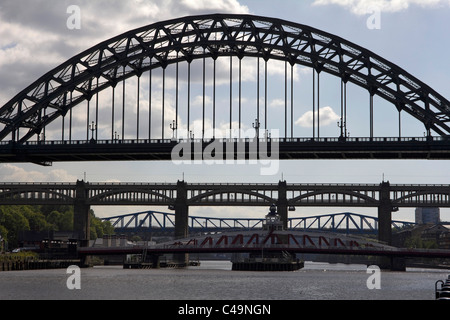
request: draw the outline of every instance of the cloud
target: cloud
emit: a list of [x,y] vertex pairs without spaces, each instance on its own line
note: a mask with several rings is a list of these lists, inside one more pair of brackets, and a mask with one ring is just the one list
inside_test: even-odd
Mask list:
[[0,177],[2,181],[9,182],[73,182],[77,180],[77,178],[69,173],[65,170],[61,169],[54,169],[44,173],[36,170],[27,170],[21,167],[16,166],[11,164],[4,164],[0,166]]
[[223,0],[219,1],[203,0],[182,0],[180,4],[190,11],[202,12],[206,11],[227,12],[246,13],[248,12],[248,8],[242,5],[236,0]]
[[[220,12],[244,14],[249,12],[248,7],[240,4],[238,0],[201,1],[197,0],[98,0],[94,1],[84,0],[62,0],[58,1],[38,0],[2,0],[0,4],[0,76],[0,107],[41,76],[75,55],[105,40],[133,29],[166,20],[187,16]],[[99,138],[108,138],[112,135],[110,129],[111,119],[111,93],[106,90],[100,94],[99,103]],[[128,79],[127,84],[127,108],[125,137],[134,136],[136,120],[136,79]],[[153,92],[152,105],[153,118],[152,134],[161,134],[161,94],[160,81],[161,75],[155,72],[153,76]],[[86,113],[84,104],[73,110],[72,139],[86,139]],[[169,137],[173,134],[168,125],[175,117],[175,96],[166,93],[165,110],[166,116],[165,136]],[[67,26],[67,22],[71,15],[66,9],[71,5],[79,6],[81,15],[81,29],[71,31]],[[61,123],[59,119],[46,127],[46,140],[59,139],[61,135]],[[228,73],[223,71],[229,63],[224,59],[218,59],[217,86],[228,83]],[[146,107],[148,103],[148,77],[143,77],[141,84],[141,110],[147,112]],[[256,66],[243,63],[242,81],[254,81]],[[200,64],[196,64],[192,71],[192,84],[201,83]],[[166,76],[166,92],[175,88],[175,80],[173,72]],[[115,129],[120,132],[121,128],[121,111],[117,105]],[[141,138],[148,132],[148,124],[141,118]],[[180,86],[186,86],[183,82],[186,77],[180,74]],[[187,126],[179,119],[180,132]],[[237,78],[237,63],[234,64],[234,77]],[[208,72],[212,71],[212,63],[208,61]],[[181,73],[188,71],[181,67]],[[91,121],[93,116],[91,107]],[[0,123],[0,130],[4,127]]]
[[[38,0],[2,0],[0,4],[0,75],[0,85],[2,89],[0,93],[0,106],[5,103],[35,80],[50,70],[77,54],[105,40],[130,30],[157,22],[185,16],[220,12],[227,13],[248,13],[249,9],[235,0],[200,1],[196,0],[134,0],[130,1],[116,0],[62,0],[58,1]],[[81,19],[81,30],[70,30],[67,26],[67,21],[70,17],[66,10],[71,4],[80,7]]]
[[397,12],[406,10],[412,5],[417,5],[424,8],[434,8],[441,7],[445,5],[450,5],[450,1],[446,0],[314,0],[313,4],[318,6],[323,5],[338,5],[343,7],[355,14],[359,15],[372,14],[376,8],[382,12]]
[[269,104],[271,108],[278,108],[285,107],[286,101],[285,103],[285,99],[276,98],[276,99],[271,100]]
[[[322,126],[326,126],[331,124],[339,120],[340,118],[333,110],[331,107],[327,106],[326,107],[320,108],[320,112],[316,111],[315,114],[316,121],[317,121],[319,114],[320,116],[320,125]],[[295,123],[295,124],[300,126],[303,127],[309,128],[313,127],[313,111],[308,111],[299,118]]]

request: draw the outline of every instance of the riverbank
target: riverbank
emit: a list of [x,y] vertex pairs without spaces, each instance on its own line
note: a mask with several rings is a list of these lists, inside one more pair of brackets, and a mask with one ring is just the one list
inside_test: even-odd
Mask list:
[[22,261],[16,260],[18,261],[6,261],[0,262],[0,272],[11,271],[18,271],[35,270],[58,269],[68,268],[70,266],[75,265],[80,266],[80,260],[42,260]]
[[60,260],[54,259],[39,259],[38,255],[34,253],[30,252],[22,252],[24,253],[10,254],[6,254],[0,255],[0,272],[9,271],[18,271],[35,270],[54,269],[58,269],[67,268],[72,265],[80,266],[80,259],[64,259]]

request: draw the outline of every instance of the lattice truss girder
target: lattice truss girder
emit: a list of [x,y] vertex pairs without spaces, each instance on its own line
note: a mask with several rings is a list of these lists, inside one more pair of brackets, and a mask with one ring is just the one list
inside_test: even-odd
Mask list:
[[[377,95],[393,104],[400,111],[405,111],[423,123],[428,132],[432,130],[439,135],[450,135],[450,105],[449,101],[425,84],[394,64],[363,48],[341,38],[307,26],[276,19],[246,15],[214,15],[187,17],[154,24],[131,31],[101,43],[72,58],[39,79],[0,108],[0,141],[11,135],[13,140],[23,142],[40,133],[45,126],[56,119],[65,115],[70,109],[86,100],[90,100],[95,94],[128,78],[139,75],[151,69],[164,68],[173,63],[208,57],[216,60],[219,56],[236,56],[240,58],[247,56],[260,57],[266,60],[275,59],[314,68],[318,72],[326,72],[341,78],[345,82],[350,82],[366,89],[372,95]],[[17,134],[19,128],[25,128],[26,133]]]

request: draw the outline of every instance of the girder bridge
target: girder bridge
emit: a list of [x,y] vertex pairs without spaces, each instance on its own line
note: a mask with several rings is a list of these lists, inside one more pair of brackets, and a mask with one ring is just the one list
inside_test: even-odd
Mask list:
[[88,239],[89,221],[89,207],[94,206],[127,205],[152,206],[162,206],[175,211],[175,236],[182,239],[188,235],[189,219],[189,206],[247,206],[268,207],[275,204],[286,229],[289,221],[288,212],[298,207],[373,207],[378,209],[378,235],[380,240],[390,243],[391,239],[392,213],[403,207],[450,207],[450,185],[397,185],[384,182],[377,184],[292,184],[282,181],[276,184],[261,184],[239,183],[233,184],[195,183],[191,184],[181,181],[174,183],[94,183],[79,181],[75,183],[0,183],[0,205],[35,204],[67,204],[75,206],[75,228],[80,231],[84,239]]
[[[301,217],[288,217],[287,230],[320,231],[349,234],[370,235],[378,235],[378,219],[375,217],[347,212],[341,213]],[[150,234],[154,236],[163,235],[173,235],[175,228],[175,213],[153,211],[140,212],[111,217],[102,218],[103,221],[109,221],[115,229],[116,233],[121,234],[135,233],[144,234]],[[258,230],[263,228],[264,218],[231,218],[209,217],[189,216],[189,234],[209,233],[239,231],[245,231]],[[405,221],[400,221],[392,220],[392,231],[399,231],[417,224]]]

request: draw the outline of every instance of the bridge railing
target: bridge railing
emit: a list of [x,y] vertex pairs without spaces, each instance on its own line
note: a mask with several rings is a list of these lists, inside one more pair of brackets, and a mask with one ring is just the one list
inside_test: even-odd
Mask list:
[[[33,141],[29,140],[19,144],[26,146],[38,146],[71,145],[79,145],[96,144],[100,145],[129,144],[169,144],[190,142],[193,143],[205,143],[217,140],[223,143],[228,143],[232,142],[237,143],[242,142],[246,142],[250,143],[255,142],[255,138],[210,138],[196,139],[181,138],[179,139],[106,139],[57,140],[43,140]],[[281,143],[309,143],[313,142],[318,143],[335,143],[339,142],[342,143],[346,142],[350,143],[361,142],[367,143],[368,142],[432,142],[449,141],[450,137],[446,136],[433,136],[431,137],[346,137],[345,139],[338,137],[317,137],[313,138],[308,137],[288,138],[259,138],[258,141],[276,142]],[[10,140],[7,141],[0,141],[0,146],[4,146],[18,144]]]

